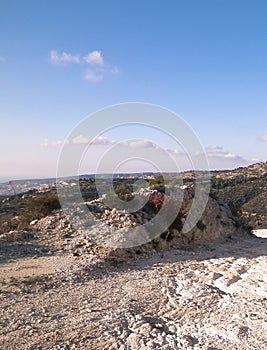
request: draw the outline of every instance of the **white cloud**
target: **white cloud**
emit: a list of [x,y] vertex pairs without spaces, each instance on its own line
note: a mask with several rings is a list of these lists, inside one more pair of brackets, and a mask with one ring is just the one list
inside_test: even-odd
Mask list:
[[105,136],[87,137],[83,135],[77,135],[70,140],[66,140],[64,141],[60,140],[56,141],[51,141],[47,139],[44,140],[40,145],[43,147],[56,147],[61,146],[65,144],[79,145],[83,145],[87,144],[99,146],[99,145],[103,145],[107,146],[116,144],[118,142],[109,139]]
[[224,153],[223,148],[223,147],[215,145],[211,145],[206,147],[206,152],[211,155],[216,154],[220,154]]
[[206,147],[206,154],[210,164],[211,168],[216,169],[228,168],[232,168],[240,166],[244,166],[249,164],[253,161],[251,160],[245,159],[243,156],[224,150],[223,147],[215,145],[211,145],[211,146]]
[[53,63],[74,63],[79,64],[80,62],[80,56],[78,55],[73,55],[65,52],[63,51],[60,55],[57,51],[53,50],[51,51],[50,52],[50,61]]
[[224,158],[234,159],[239,158],[241,157],[233,153],[225,153],[224,156]]
[[224,150],[223,147],[215,145],[211,145],[211,146],[206,147],[206,154],[210,157],[226,158],[230,158],[234,159],[235,158],[239,158],[241,157],[237,155]]
[[129,141],[125,141],[120,144],[126,147],[130,147],[134,149],[139,148],[154,148],[155,146],[151,141],[143,140],[131,140]]
[[[172,155],[174,160],[179,164],[180,169],[189,169],[193,166],[190,162],[188,163],[190,156],[188,157],[187,153],[178,149],[164,149],[153,142],[149,140],[130,140],[122,142],[112,140],[104,136],[91,137],[80,134],[66,141],[52,141],[46,140],[40,144],[41,146],[47,148],[53,148],[60,147],[65,144],[80,146],[85,145],[95,146],[97,148],[92,148],[93,152],[97,152],[96,155],[101,150],[105,149],[104,146],[108,148],[112,146],[118,146],[123,148],[118,148],[118,152],[124,148],[128,148],[135,152],[135,151],[144,150],[144,154],[153,155],[158,155],[159,159],[163,156],[165,151]],[[255,162],[255,159],[246,159],[240,155],[226,151],[222,146],[213,145],[205,148],[206,155],[211,169],[233,169],[242,166],[246,166]],[[102,148],[97,146],[102,146]]]
[[92,82],[97,82],[103,80],[106,75],[111,74],[117,74],[119,71],[117,67],[110,67],[112,68],[106,67],[96,67],[93,69],[87,70],[84,75],[84,79],[85,79]]
[[62,146],[64,142],[60,140],[56,141],[50,141],[47,139],[46,139],[40,143],[40,146],[45,148],[49,148],[54,147]]
[[96,51],[96,50],[89,53],[85,56],[83,58],[86,63],[93,65],[100,65],[100,66],[104,65],[104,62],[103,57],[100,51]]
[[112,67],[103,66],[101,67],[96,67],[95,69],[99,72],[103,73],[104,74],[115,74],[119,73],[119,69],[116,66]]
[[113,145],[117,143],[116,141],[111,140],[106,137],[102,136],[98,136],[94,138],[93,138],[91,143],[94,145]]
[[[165,151],[176,156],[186,156],[185,152],[178,149],[165,149],[161,147],[149,140],[129,140],[121,142],[111,140],[104,136],[89,137],[82,135],[77,135],[70,140],[64,141],[52,141],[46,140],[41,143],[41,146],[46,147],[52,147],[61,146],[64,144],[83,145],[85,144],[111,146],[109,145],[120,145],[123,147],[128,147],[132,149],[152,149],[159,152],[163,152]],[[243,163],[248,161],[241,156],[229,152],[224,150],[222,146],[212,145],[205,148],[207,158],[210,159],[238,161]]]
[[185,155],[185,152],[181,150],[177,149],[166,149],[167,152],[174,155]]
[[82,135],[77,135],[79,136],[74,137],[71,141],[72,144],[76,144],[77,145],[81,144],[85,144],[89,143],[90,140],[88,140],[90,139]]
[[[90,65],[90,69],[86,70],[83,74],[84,79],[91,82],[98,82],[103,80],[106,75],[111,74],[113,75],[119,72],[118,68],[115,66],[111,66],[104,64],[103,56],[101,52],[96,50],[88,53],[85,57],[78,54],[74,55],[70,53],[63,52],[59,53],[59,52],[53,49],[50,53],[50,62],[57,64],[64,64],[73,63],[81,65]],[[0,59],[1,62],[1,56]]]
[[102,73],[101,72],[89,70],[89,71],[86,72],[84,76],[84,79],[92,82],[97,82],[103,80],[103,76],[104,77]]
[[91,137],[87,137],[83,135],[79,135],[71,139],[70,143],[73,144],[79,145],[84,144],[97,145],[112,145],[116,143],[116,142],[111,140],[106,137],[102,136]]
[[259,140],[265,142],[267,142],[267,129],[261,136],[260,134]]

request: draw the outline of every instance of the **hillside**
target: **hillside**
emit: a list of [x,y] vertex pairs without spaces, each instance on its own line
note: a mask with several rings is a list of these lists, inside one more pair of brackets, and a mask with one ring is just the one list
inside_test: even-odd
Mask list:
[[263,163],[258,163],[250,166],[229,171],[216,171],[211,173],[212,187],[211,191],[212,195],[225,201],[230,207],[234,215],[239,217],[243,224],[250,226],[254,229],[267,228],[267,162]]

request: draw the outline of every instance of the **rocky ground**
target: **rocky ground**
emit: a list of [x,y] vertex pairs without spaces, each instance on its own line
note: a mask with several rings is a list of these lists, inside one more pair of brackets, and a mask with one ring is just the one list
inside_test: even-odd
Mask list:
[[161,349],[165,350],[178,349],[267,349],[267,279],[266,274],[267,252],[267,239],[247,235],[229,238],[221,242],[193,246],[187,249],[170,248],[162,251],[154,251],[123,261],[109,260],[92,246],[88,240],[72,230],[62,213],[60,211],[33,223],[29,240],[18,241],[10,239],[11,234],[2,236],[0,244],[0,341],[2,350],[27,349],[37,350],[60,349],[117,350]]

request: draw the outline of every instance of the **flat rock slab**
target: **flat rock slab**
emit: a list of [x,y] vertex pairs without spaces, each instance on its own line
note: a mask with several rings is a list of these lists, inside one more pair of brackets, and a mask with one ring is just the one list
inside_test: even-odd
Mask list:
[[267,229],[255,229],[257,230],[253,230],[252,232],[255,236],[263,238],[267,238]]

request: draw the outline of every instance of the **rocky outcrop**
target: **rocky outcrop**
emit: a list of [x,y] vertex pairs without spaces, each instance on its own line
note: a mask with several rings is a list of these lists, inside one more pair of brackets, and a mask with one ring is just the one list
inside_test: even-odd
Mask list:
[[[75,255],[95,254],[110,261],[126,260],[132,257],[147,255],[173,247],[178,248],[191,248],[195,246],[244,237],[248,234],[234,216],[228,206],[219,199],[209,197],[203,213],[192,229],[187,232],[183,229],[194,199],[194,188],[190,186],[183,186],[183,200],[175,219],[170,221],[166,229],[159,230],[157,234],[149,236],[145,225],[157,217],[166,196],[159,192],[150,189],[142,190],[141,195],[146,198],[145,205],[135,212],[130,212],[125,209],[119,210],[110,207],[105,204],[105,196],[85,203],[89,211],[95,218],[94,223],[86,227],[79,223],[79,216],[74,214],[75,224],[65,216],[62,210],[55,211],[46,217],[32,220],[23,234],[18,229],[5,232],[1,237],[5,239],[13,240],[17,237],[31,237],[44,231],[49,235],[58,239],[70,238],[68,244]],[[130,230],[135,230],[141,239],[135,240],[136,244],[126,245],[122,249],[116,240],[124,240]],[[173,197],[167,197],[168,201],[172,201]],[[143,236],[147,235],[144,243]]]
[[[130,257],[136,257],[137,255],[150,254],[156,251],[163,251],[169,248],[191,248],[195,246],[217,242],[222,242],[231,239],[239,239],[249,235],[246,229],[241,226],[237,218],[233,216],[231,211],[227,205],[221,201],[209,196],[205,210],[200,219],[190,231],[185,233],[183,229],[184,222],[191,207],[194,196],[193,190],[187,187],[184,191],[184,201],[176,218],[169,228],[150,241],[132,248],[114,248],[105,243],[104,237],[110,237],[113,233],[116,237],[123,236],[128,229],[135,228],[148,222],[157,214],[156,210],[151,210],[151,205],[149,203],[136,213],[130,213],[124,210],[119,210],[109,208],[104,205],[101,198],[92,201],[87,204],[90,209],[96,216],[97,223],[89,229],[91,230],[84,234],[89,245],[99,248],[93,249],[103,257],[110,261],[121,260],[126,260]],[[100,236],[103,239],[101,244]]]

